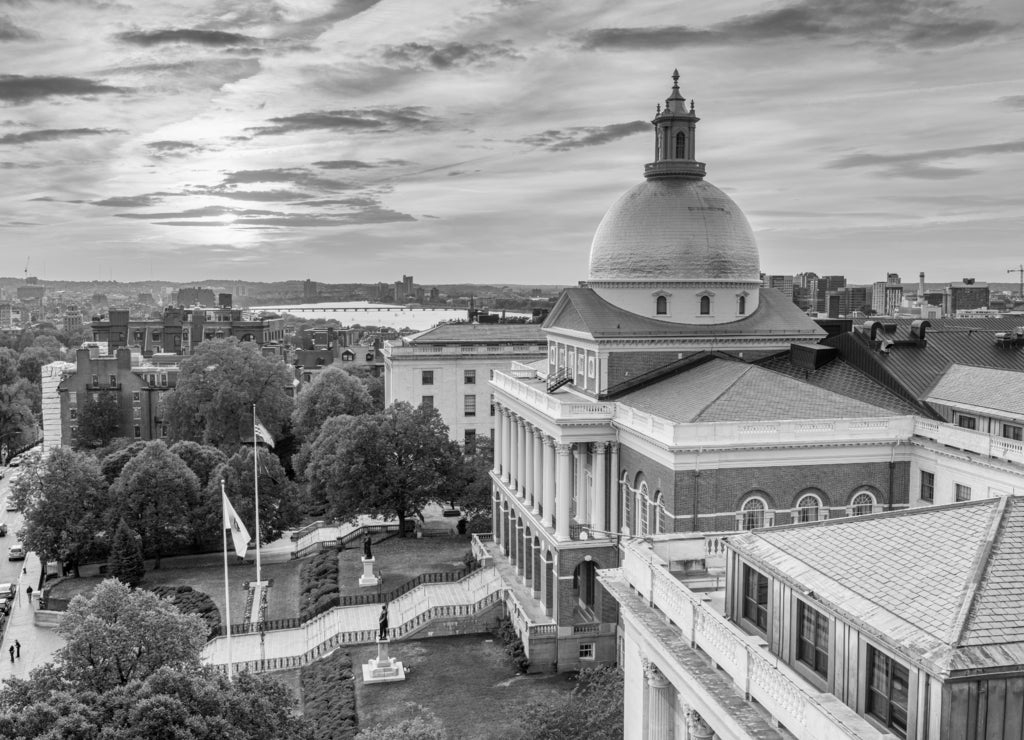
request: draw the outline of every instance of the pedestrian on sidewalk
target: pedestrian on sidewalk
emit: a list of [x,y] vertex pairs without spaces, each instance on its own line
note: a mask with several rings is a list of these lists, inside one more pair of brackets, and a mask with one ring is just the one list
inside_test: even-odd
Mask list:
[[29,584],[26,590],[28,599],[28,601],[31,608],[32,605],[32,601],[33,587]]
[[12,663],[15,661],[15,649],[14,645],[9,646],[10,659]]
[[16,657],[20,659],[20,651],[21,647],[20,643],[21,642],[16,639],[15,641]]

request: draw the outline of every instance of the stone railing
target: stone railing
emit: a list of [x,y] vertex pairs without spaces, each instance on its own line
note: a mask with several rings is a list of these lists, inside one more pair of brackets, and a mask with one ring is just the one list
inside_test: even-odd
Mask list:
[[[727,673],[740,692],[755,700],[800,740],[816,740],[827,737],[858,739],[892,737],[880,733],[852,709],[838,701],[833,695],[821,692],[767,650],[766,643],[759,637],[749,635],[711,607],[707,596],[690,590],[669,573],[666,562],[641,543],[630,541],[623,543],[623,557],[620,569],[598,571],[598,579],[623,579],[654,608],[660,611],[692,645],[704,652],[711,661]],[[666,650],[665,659],[671,661],[671,655]]]
[[527,654],[529,654],[530,639],[557,636],[558,627],[556,623],[536,623],[531,620],[512,589],[506,589],[504,597],[507,614],[517,633],[523,641]]
[[428,344],[394,345],[386,341],[382,349],[382,354],[387,357],[401,356],[448,355],[494,355],[501,354],[546,356],[547,351],[546,344],[499,344],[489,345],[467,344],[436,345]]
[[1002,459],[1019,464],[1024,464],[1024,443],[1006,438],[992,436],[988,434],[960,427],[955,425],[917,417],[914,429],[915,436],[929,439],[941,444],[979,454]]
[[493,535],[489,533],[484,534],[478,533],[471,534],[471,551],[474,558],[483,568],[493,564],[493,557],[484,543],[493,539]]
[[562,397],[547,393],[544,388],[532,386],[506,373],[496,371],[491,382],[495,387],[524,402],[555,420],[579,420],[610,421],[614,415],[615,403],[579,401],[565,401]]

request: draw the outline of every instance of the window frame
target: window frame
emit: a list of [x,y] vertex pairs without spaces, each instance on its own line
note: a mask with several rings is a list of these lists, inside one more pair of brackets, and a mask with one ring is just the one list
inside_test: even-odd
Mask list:
[[[874,513],[874,508],[877,504],[877,499],[874,494],[869,491],[862,490],[855,493],[851,499],[849,508],[850,516],[862,516]],[[864,503],[858,503],[858,499],[867,496],[871,503],[866,505],[869,507],[866,511],[857,511],[857,509],[865,505]]]
[[469,385],[471,384],[476,385],[476,369],[464,369],[463,380],[464,384]]
[[1014,424],[1002,423],[1001,428],[1001,433],[1003,438],[1013,441],[1024,441],[1024,427]]
[[[796,660],[811,670],[816,675],[827,681],[830,661],[830,621],[828,615],[813,607],[803,600],[797,599],[796,630]],[[805,634],[805,627],[810,625],[810,635]]]
[[434,384],[434,370],[421,370],[421,385],[428,386],[426,385],[433,386]]
[[[823,510],[823,503],[821,499],[817,494],[811,493],[805,493],[798,499],[796,507],[797,513],[797,522],[800,523],[821,521],[822,519],[820,512]],[[809,499],[815,500],[815,506],[807,506],[801,505]],[[805,518],[805,511],[813,510],[814,514],[814,518]]]
[[920,473],[921,474],[919,495],[922,500],[932,502],[934,501],[935,475],[934,472],[921,470]]
[[[740,513],[740,522],[742,531],[749,531],[767,526],[766,524],[767,520],[768,504],[763,498],[756,496],[752,496],[745,501],[741,506]],[[753,524],[754,518],[758,513],[760,516],[759,524]],[[760,508],[759,510],[750,505],[756,503]]]
[[964,484],[954,482],[954,502],[963,502],[971,500],[972,490],[971,486]]
[[711,299],[709,295],[704,295],[700,296],[699,305],[699,316],[711,316]]
[[435,408],[433,395],[425,395],[421,397],[420,406],[426,408],[432,409]]
[[578,646],[578,656],[579,660],[592,661],[596,660],[596,646],[594,642],[581,642]]
[[[910,702],[910,673],[908,668],[872,645],[868,643],[866,661],[865,713],[888,729],[893,729],[898,736],[906,737]],[[894,676],[905,682],[906,704],[900,705],[897,698],[893,696]],[[876,687],[876,664],[880,659],[883,663],[882,671],[885,687]],[[897,711],[894,718],[894,707]]]
[[664,295],[657,295],[655,303],[655,315],[660,316],[668,315],[668,298]]
[[741,608],[741,617],[760,632],[767,634],[768,618],[769,586],[767,575],[744,563],[743,568]]
[[476,394],[466,394],[463,401],[464,415],[466,417],[476,417]]
[[957,426],[963,428],[970,430],[977,430],[977,417],[958,413],[957,416]]

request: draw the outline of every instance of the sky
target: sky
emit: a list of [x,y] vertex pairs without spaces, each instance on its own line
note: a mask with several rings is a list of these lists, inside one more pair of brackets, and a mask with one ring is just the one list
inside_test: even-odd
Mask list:
[[604,213],[620,194],[637,183],[653,153],[652,116],[670,92],[672,69],[699,116],[696,158],[707,163],[708,179],[738,202],[755,229],[764,273],[845,274],[853,282],[873,282],[897,271],[906,282],[960,280],[1017,281],[1006,272],[1024,259],[1024,2],[1003,0],[969,4],[947,0],[670,0],[547,0],[0,0],[0,276],[31,274],[51,280],[314,280],[328,283],[394,281],[409,273],[420,283],[574,284],[586,278],[591,239]]

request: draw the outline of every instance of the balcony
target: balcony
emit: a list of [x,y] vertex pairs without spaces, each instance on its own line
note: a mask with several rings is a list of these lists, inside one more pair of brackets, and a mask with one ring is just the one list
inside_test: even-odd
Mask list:
[[547,351],[546,344],[507,344],[485,345],[394,345],[390,342],[385,342],[382,349],[382,354],[387,358],[402,357],[486,355],[530,355],[540,357],[546,356]]
[[610,421],[614,416],[616,404],[584,400],[567,393],[555,395],[547,393],[545,385],[539,381],[529,383],[505,373],[496,371],[491,382],[495,387],[557,421],[562,420],[568,421],[575,420]]
[[[680,674],[692,673],[693,651],[689,649],[685,657],[678,655],[680,637],[726,674],[741,696],[749,696],[799,740],[819,740],[823,738],[847,738],[859,740],[894,736],[881,732],[832,694],[821,692],[767,650],[762,639],[747,634],[715,609],[711,597],[691,590],[669,572],[668,564],[648,547],[629,540],[622,545],[623,555],[621,568],[598,570],[598,579],[623,607],[636,618],[641,629],[652,632],[647,638],[661,644],[658,658],[672,668],[674,660]],[[721,694],[715,700],[724,701]]]
[[916,418],[914,429],[915,436],[931,440],[943,445],[986,456],[1000,459],[1020,465],[1024,463],[1024,442],[999,437],[949,424],[922,418]]

